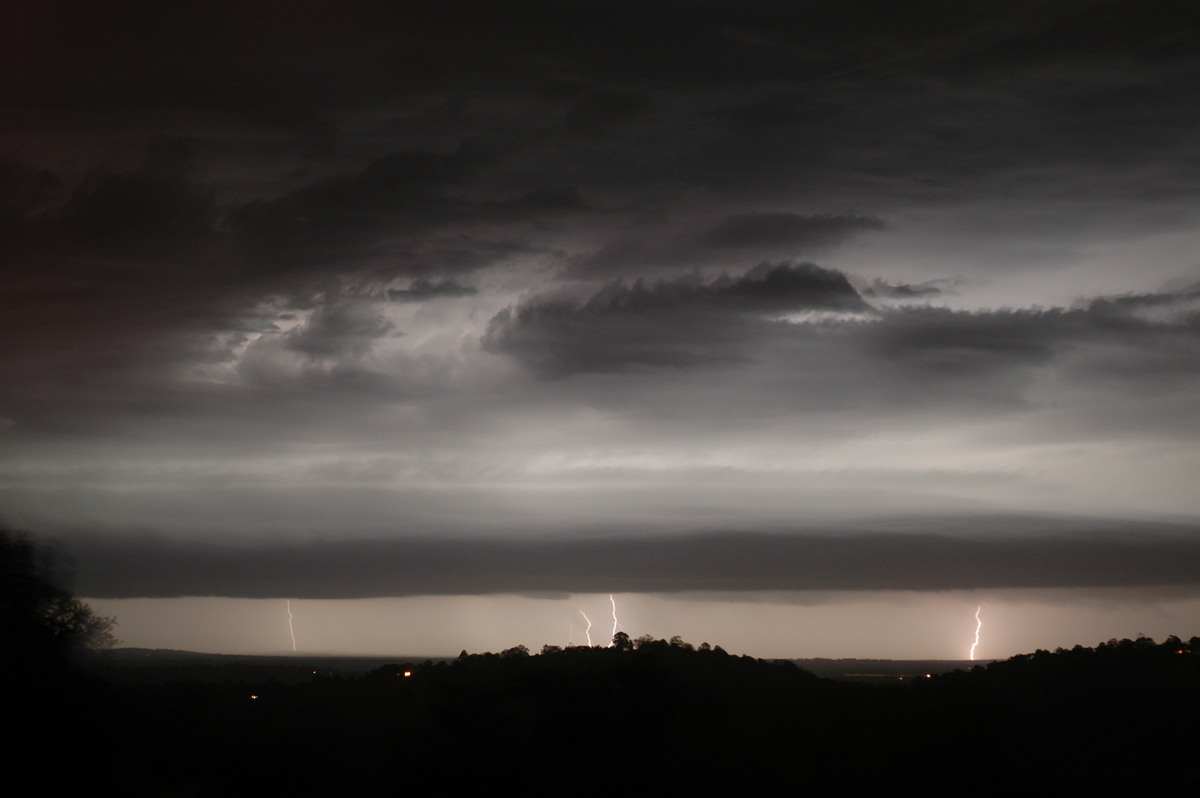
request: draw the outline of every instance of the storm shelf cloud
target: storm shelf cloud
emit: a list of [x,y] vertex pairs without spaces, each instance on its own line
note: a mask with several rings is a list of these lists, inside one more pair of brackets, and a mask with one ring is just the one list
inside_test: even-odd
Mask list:
[[[492,591],[907,590],[1175,585],[1193,591],[1200,445],[1200,118],[1200,15],[1193,3],[1120,0],[900,6],[874,2],[618,3],[325,3],[231,14],[188,0],[122,14],[54,0],[5,15],[0,34],[0,511],[2,525],[69,540],[95,595],[371,595]],[[883,515],[899,520],[964,512],[985,517],[1091,518],[1074,531],[1017,525],[1011,538],[991,539],[972,525],[893,536],[774,534]],[[1157,520],[1177,525],[1142,539],[1138,530]],[[116,531],[137,529],[150,543],[134,545]],[[576,530],[621,530],[583,541]]]
[[1005,535],[970,535],[971,521],[929,518],[928,526],[940,530],[898,534],[866,530],[800,531],[790,534],[701,532],[684,537],[607,536],[551,540],[430,539],[399,541],[346,541],[296,544],[224,545],[184,541],[112,538],[79,544],[75,550],[87,568],[79,573],[78,588],[86,595],[101,598],[207,596],[270,598],[281,596],[331,599],[503,593],[673,593],[685,591],[941,591],[966,589],[1175,587],[1196,590],[1200,577],[1193,565],[1200,554],[1200,543],[1194,526],[1132,523],[1120,530],[1089,527],[1086,521],[1041,523],[1039,536],[1025,534],[1029,519],[1007,518]]

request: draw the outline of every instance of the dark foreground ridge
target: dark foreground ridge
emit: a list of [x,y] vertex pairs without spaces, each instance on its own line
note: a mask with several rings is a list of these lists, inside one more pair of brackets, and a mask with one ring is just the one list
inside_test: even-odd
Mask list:
[[973,794],[1063,782],[1107,793],[1148,783],[1196,785],[1200,745],[1200,638],[1110,641],[1093,648],[1038,652],[966,670],[885,685],[822,679],[792,663],[733,656],[716,647],[618,635],[610,648],[547,648],[536,656],[520,646],[499,653],[463,654],[451,661],[388,664],[363,674],[343,675],[317,670],[302,681],[269,678],[201,680],[188,675],[155,683],[111,678],[113,665],[66,671],[5,688],[21,740],[9,761],[34,770],[51,740],[74,741],[70,769],[32,774],[57,793],[94,785],[98,773],[119,781],[124,794],[368,794],[467,784],[494,790],[505,783],[525,793],[740,789],[859,793],[863,790],[958,789]]

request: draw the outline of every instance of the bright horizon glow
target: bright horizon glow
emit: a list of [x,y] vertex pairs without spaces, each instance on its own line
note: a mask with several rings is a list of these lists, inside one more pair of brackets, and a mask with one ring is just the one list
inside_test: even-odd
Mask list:
[[[989,603],[989,652],[996,660],[1041,649],[1091,647],[1112,638],[1194,636],[1200,628],[1200,598],[1183,594],[1148,595],[1132,591],[1041,590],[1037,591],[992,591],[983,596],[967,592],[915,593],[896,591],[843,594],[746,594],[742,595],[622,594],[623,627],[634,639],[645,634],[661,640],[677,635],[696,646],[705,641],[733,653],[769,658],[960,659],[960,639],[953,631],[965,605]],[[544,645],[571,645],[559,632],[564,614],[588,616],[580,606],[596,609],[609,602],[607,593],[555,597],[501,595],[349,600],[297,600],[305,621],[305,654],[451,657],[463,650],[476,653],[524,645],[536,653]],[[289,636],[278,634],[277,600],[183,598],[179,599],[86,599],[99,614],[116,616],[121,646],[172,649],[231,654],[274,654],[291,651]]]

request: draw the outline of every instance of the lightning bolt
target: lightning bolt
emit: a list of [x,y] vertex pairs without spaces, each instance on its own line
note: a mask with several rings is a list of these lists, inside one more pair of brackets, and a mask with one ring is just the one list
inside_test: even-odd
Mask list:
[[583,616],[588,625],[585,630],[585,634],[587,639],[587,646],[590,647],[592,646],[592,641],[590,635],[590,630],[592,623],[586,614],[581,610],[579,610],[579,614]]
[[975,614],[975,618],[977,622],[975,633],[974,643],[970,646],[969,659],[973,662],[975,658],[975,651],[980,641],[980,633],[982,626],[982,622],[980,618],[981,606],[978,606]]
[[294,631],[293,620],[293,616],[290,605],[290,599],[286,599],[287,606],[289,630],[292,642],[292,648],[293,652],[297,651],[297,645]]
[[[617,617],[615,600],[612,594],[609,594],[610,601],[612,608],[612,612],[613,624],[611,637],[615,637],[619,627],[619,623]],[[612,644],[610,641],[610,647]]]

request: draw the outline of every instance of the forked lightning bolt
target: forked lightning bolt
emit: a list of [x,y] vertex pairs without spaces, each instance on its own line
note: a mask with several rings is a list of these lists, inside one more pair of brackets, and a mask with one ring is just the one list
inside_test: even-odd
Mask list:
[[975,618],[977,622],[975,633],[974,643],[970,646],[969,659],[973,662],[975,658],[975,651],[980,641],[980,633],[982,625],[982,622],[980,618],[981,606],[978,606],[975,614]]
[[592,623],[586,614],[581,610],[579,610],[579,614],[583,616],[588,625],[585,630],[585,634],[587,639],[587,646],[590,647],[592,646],[592,641],[590,635],[590,630]]
[[290,599],[286,599],[287,607],[289,626],[289,631],[292,642],[292,650],[297,652],[297,647],[293,624],[293,617],[290,605]]

